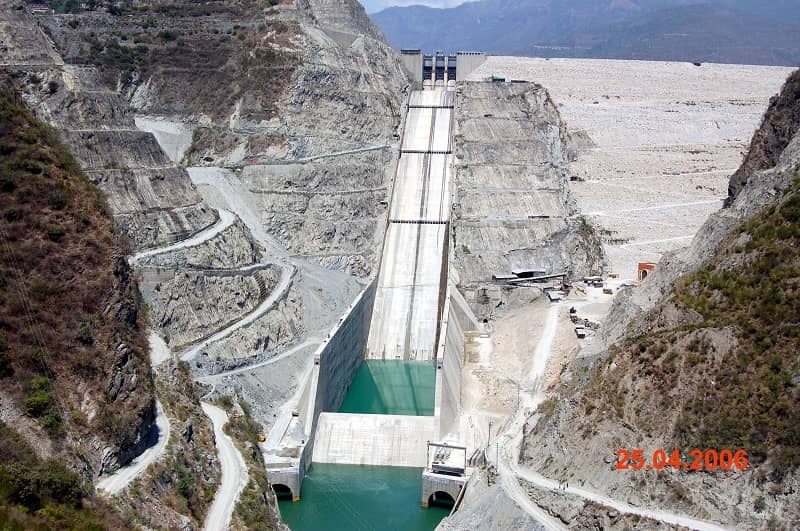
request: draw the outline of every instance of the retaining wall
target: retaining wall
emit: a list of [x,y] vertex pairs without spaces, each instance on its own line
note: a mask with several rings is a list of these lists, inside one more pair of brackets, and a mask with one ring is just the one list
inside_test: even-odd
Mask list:
[[441,324],[437,358],[436,396],[435,415],[439,420],[439,438],[443,441],[451,432],[457,439],[458,421],[460,413],[461,393],[461,373],[464,356],[464,331],[479,329],[479,324],[456,287],[452,283],[448,283],[444,309],[443,314],[444,318]]

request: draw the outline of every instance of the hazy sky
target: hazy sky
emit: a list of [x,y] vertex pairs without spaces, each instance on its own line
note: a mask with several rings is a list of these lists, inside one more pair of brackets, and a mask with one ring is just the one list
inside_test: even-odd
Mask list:
[[440,8],[453,7],[465,2],[465,0],[359,0],[365,8],[368,13],[374,13],[382,10],[388,7],[396,6],[423,5]]

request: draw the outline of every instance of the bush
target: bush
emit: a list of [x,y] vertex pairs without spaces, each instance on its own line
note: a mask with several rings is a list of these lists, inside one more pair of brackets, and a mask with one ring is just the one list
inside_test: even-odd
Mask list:
[[44,414],[47,410],[50,404],[50,397],[48,391],[36,391],[26,399],[25,403],[27,412],[34,417],[38,417]]
[[85,345],[88,345],[92,344],[94,340],[92,327],[90,323],[83,323],[80,327],[78,331],[77,337],[78,341]]
[[60,225],[55,224],[47,226],[47,237],[52,241],[56,242],[60,242],[64,237],[67,231]]
[[177,39],[177,35],[175,32],[168,30],[162,30],[157,33],[157,35],[161,40],[166,41],[174,41]]
[[219,404],[222,408],[226,410],[230,410],[233,406],[233,398],[228,395],[224,395],[219,398]]
[[46,416],[43,421],[43,426],[49,435],[53,437],[61,433],[62,423],[61,415],[55,412]]

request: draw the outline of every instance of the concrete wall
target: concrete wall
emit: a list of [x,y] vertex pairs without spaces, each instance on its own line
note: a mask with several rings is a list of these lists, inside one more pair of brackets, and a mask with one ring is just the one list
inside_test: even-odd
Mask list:
[[437,353],[437,366],[435,415],[439,420],[439,439],[444,441],[451,432],[457,438],[458,421],[460,413],[461,391],[461,373],[464,357],[464,331],[479,329],[479,324],[461,295],[452,283],[448,283],[445,305],[443,313],[445,317],[441,324],[439,343]]
[[463,81],[477,68],[486,61],[486,54],[482,52],[459,52],[456,54],[457,58],[457,64],[456,81]]
[[[321,411],[337,411],[363,359],[374,299],[376,282],[374,278],[354,301],[314,355],[314,366],[310,368],[304,385],[296,399],[296,407],[286,409],[270,431],[263,453],[269,481],[273,484],[287,485],[292,491],[295,500],[299,499],[305,473],[311,465],[317,426]],[[292,408],[298,412],[298,417],[291,416]]]
[[314,404],[314,418],[316,419],[321,411],[338,411],[358,369],[363,361],[372,313],[376,283],[374,278],[352,304],[351,308],[330,333],[330,338],[315,352],[315,361],[319,368],[317,388]]
[[411,53],[411,51],[401,51],[400,57],[401,63],[405,69],[409,80],[415,84],[415,86],[420,84],[422,80],[422,64],[423,56],[420,50],[416,50],[416,53]]

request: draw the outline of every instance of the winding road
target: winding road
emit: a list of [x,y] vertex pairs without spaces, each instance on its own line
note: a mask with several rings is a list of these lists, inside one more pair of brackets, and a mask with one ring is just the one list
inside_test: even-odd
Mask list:
[[205,402],[201,402],[201,406],[206,415],[212,420],[216,445],[221,468],[221,481],[204,523],[204,529],[210,531],[217,531],[226,529],[235,508],[237,499],[249,480],[246,463],[230,437],[223,429],[228,420],[227,414],[220,408]]
[[166,253],[181,249],[197,246],[213,238],[228,228],[234,223],[236,216],[231,212],[221,209],[217,209],[220,217],[217,222],[202,230],[191,237],[166,246],[139,252],[135,254],[129,259],[129,263],[135,264],[148,257]]
[[170,423],[159,400],[156,404],[157,413],[156,418],[156,427],[158,431],[157,439],[157,443],[146,450],[127,465],[119,469],[113,474],[105,477],[96,484],[96,488],[112,495],[117,495],[123,490],[137,477],[146,470],[147,467],[161,456],[166,448],[170,437]]
[[284,296],[288,291],[291,285],[292,279],[296,270],[291,266],[282,266],[280,280],[268,297],[251,312],[238,321],[218,332],[184,350],[180,355],[181,360],[186,361],[194,359],[200,352],[211,344],[221,340],[229,336],[236,331],[250,324],[270,310],[278,300]]
[[566,529],[562,523],[548,514],[532,501],[518,481],[521,479],[541,489],[571,494],[585,500],[603,505],[623,513],[636,515],[660,521],[672,525],[678,525],[701,531],[721,531],[725,529],[717,524],[693,518],[683,514],[655,509],[639,508],[588,489],[573,487],[564,487],[557,481],[545,477],[520,465],[516,456],[520,455],[523,427],[527,419],[527,413],[534,411],[545,398],[543,387],[545,370],[553,349],[553,343],[557,329],[559,304],[552,304],[548,310],[544,331],[535,349],[531,368],[520,390],[520,404],[501,435],[497,437],[487,453],[487,458],[496,468],[500,477],[500,483],[505,491],[517,504],[546,528],[552,530]]

